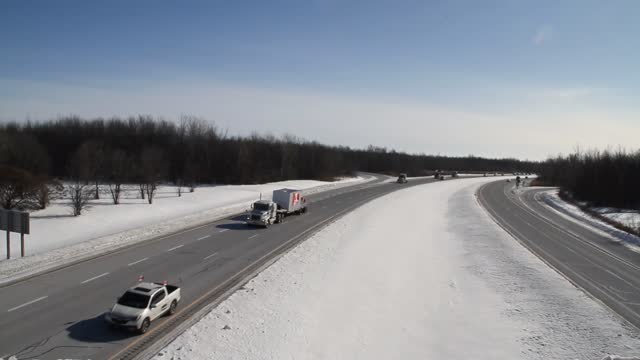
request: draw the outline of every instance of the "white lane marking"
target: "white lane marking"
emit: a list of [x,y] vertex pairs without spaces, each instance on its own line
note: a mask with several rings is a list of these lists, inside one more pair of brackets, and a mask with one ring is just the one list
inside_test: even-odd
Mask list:
[[216,252],[204,258],[204,260],[206,260],[212,257],[217,255],[218,253]]
[[175,250],[184,246],[184,244],[180,245],[174,247],[167,250],[169,252]]
[[212,235],[205,235],[205,236],[198,238],[197,241],[203,240],[210,237]]
[[82,282],[80,283],[83,284],[84,284],[97,279],[105,276],[109,274],[108,272],[102,274],[86,280]]
[[218,232],[220,233],[225,232],[229,230],[230,229],[223,229]]
[[136,264],[140,263],[149,259],[148,257],[141,259],[134,262],[128,264],[128,266],[132,266]]
[[255,234],[251,236],[247,239],[251,239],[256,237],[260,235],[259,234]]
[[23,304],[15,307],[8,310],[8,312],[11,312],[21,308],[32,304],[45,299],[49,297],[48,296],[45,296],[38,298]]

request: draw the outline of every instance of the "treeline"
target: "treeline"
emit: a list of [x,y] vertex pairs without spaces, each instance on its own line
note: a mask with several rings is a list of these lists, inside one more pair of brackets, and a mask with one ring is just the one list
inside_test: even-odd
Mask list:
[[[139,184],[141,198],[153,199],[153,192],[158,183],[167,182],[193,189],[196,184],[241,184],[260,183],[290,179],[308,179],[329,180],[358,171],[395,174],[402,171],[412,176],[426,175],[436,170],[492,172],[532,171],[536,164],[513,159],[488,159],[476,157],[452,157],[408,154],[371,146],[367,149],[352,149],[348,147],[328,146],[287,135],[277,138],[269,135],[231,136],[211,123],[197,117],[184,117],[175,122],[144,116],[123,118],[85,120],[74,116],[43,122],[9,123],[0,124],[0,175],[5,181],[41,183],[47,179],[58,179],[95,185],[95,197],[99,197],[98,184],[108,185],[116,204],[122,184]],[[1,199],[3,207],[17,206]]]
[[542,163],[538,172],[543,183],[560,187],[563,191],[577,200],[587,202],[592,206],[606,206],[633,209],[640,209],[640,151],[630,152],[624,150],[612,151],[603,151],[594,150],[586,152],[577,152],[573,154],[549,159]]

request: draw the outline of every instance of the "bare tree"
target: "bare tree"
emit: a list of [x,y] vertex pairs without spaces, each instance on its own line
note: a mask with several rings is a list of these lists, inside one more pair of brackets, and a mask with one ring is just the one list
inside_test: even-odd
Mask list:
[[9,209],[30,207],[35,203],[39,183],[36,178],[32,176],[29,172],[21,169],[8,166],[0,165],[0,206],[5,209]]
[[139,190],[140,198],[144,200],[146,198],[145,191],[145,184],[143,180],[140,180],[140,183],[138,185]]
[[91,190],[86,187],[88,186],[78,181],[77,181],[67,186],[67,192],[70,199],[69,205],[71,208],[74,216],[79,216],[89,203],[91,194]]
[[53,180],[41,179],[37,188],[36,193],[36,201],[38,209],[45,209],[49,204],[51,200],[59,195],[64,192],[64,187],[58,180]]
[[128,158],[124,151],[117,149],[112,152],[110,158],[108,176],[109,188],[112,200],[114,204],[119,204],[122,191],[122,184],[127,180]]
[[148,147],[143,150],[141,157],[141,167],[145,182],[144,187],[147,197],[148,203],[153,204],[153,199],[159,183],[165,175],[166,171],[166,167],[162,150],[157,147]]
[[176,181],[177,191],[178,197],[181,197],[182,193],[182,186],[183,184],[181,179],[179,179]]
[[101,143],[96,141],[87,141],[80,146],[77,152],[81,154],[84,168],[83,171],[84,180],[87,182],[92,182],[95,186],[94,199],[100,199],[99,187],[104,163],[104,151]]

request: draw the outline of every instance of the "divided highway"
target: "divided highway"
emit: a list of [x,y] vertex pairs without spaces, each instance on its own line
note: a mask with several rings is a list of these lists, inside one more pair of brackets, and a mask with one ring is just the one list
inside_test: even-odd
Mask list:
[[[0,359],[14,355],[19,359],[109,359],[132,358],[148,345],[207,304],[217,299],[273,259],[338,217],[375,198],[402,188],[432,182],[432,179],[410,180],[408,184],[384,183],[381,176],[374,183],[362,184],[309,196],[309,213],[288,218],[282,223],[266,229],[246,227],[243,216],[237,216],[139,244],[114,253],[0,288]],[[182,300],[177,315],[156,320],[147,334],[143,335],[111,328],[104,322],[103,315],[126,288],[135,284],[140,275],[144,275],[145,281],[167,281],[182,287]]]
[[636,327],[640,329],[640,254],[603,235],[562,216],[539,200],[539,193],[548,189],[531,189],[520,192],[513,191],[514,185],[503,181],[488,183],[479,189],[477,195],[480,203],[494,219],[501,226],[532,252],[590,295],[599,300]]

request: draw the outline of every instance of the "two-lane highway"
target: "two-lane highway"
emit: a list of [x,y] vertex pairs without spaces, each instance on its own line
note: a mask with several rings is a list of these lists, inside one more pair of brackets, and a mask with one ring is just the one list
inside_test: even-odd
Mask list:
[[[238,216],[145,242],[101,257],[0,288],[0,357],[16,356],[20,359],[56,359],[63,358],[86,359],[130,358],[179,322],[184,320],[208,303],[220,297],[228,290],[245,280],[248,275],[335,219],[370,200],[398,189],[434,181],[430,179],[413,180],[406,184],[384,183],[381,178],[375,183],[358,185],[308,196],[310,210],[307,214],[286,218],[285,222],[265,229],[246,227],[243,216]],[[103,320],[103,314],[124,290],[138,281],[139,276],[144,276],[145,281],[167,281],[181,286],[183,298],[176,315],[155,321],[148,333],[142,336],[106,326]]]
[[513,184],[501,181],[487,184],[478,190],[478,200],[496,222],[532,252],[572,282],[603,303],[632,324],[640,329],[640,254],[630,250],[616,241],[590,228],[562,216],[544,204],[539,198],[541,192],[549,189],[531,189],[523,191],[513,191]]

